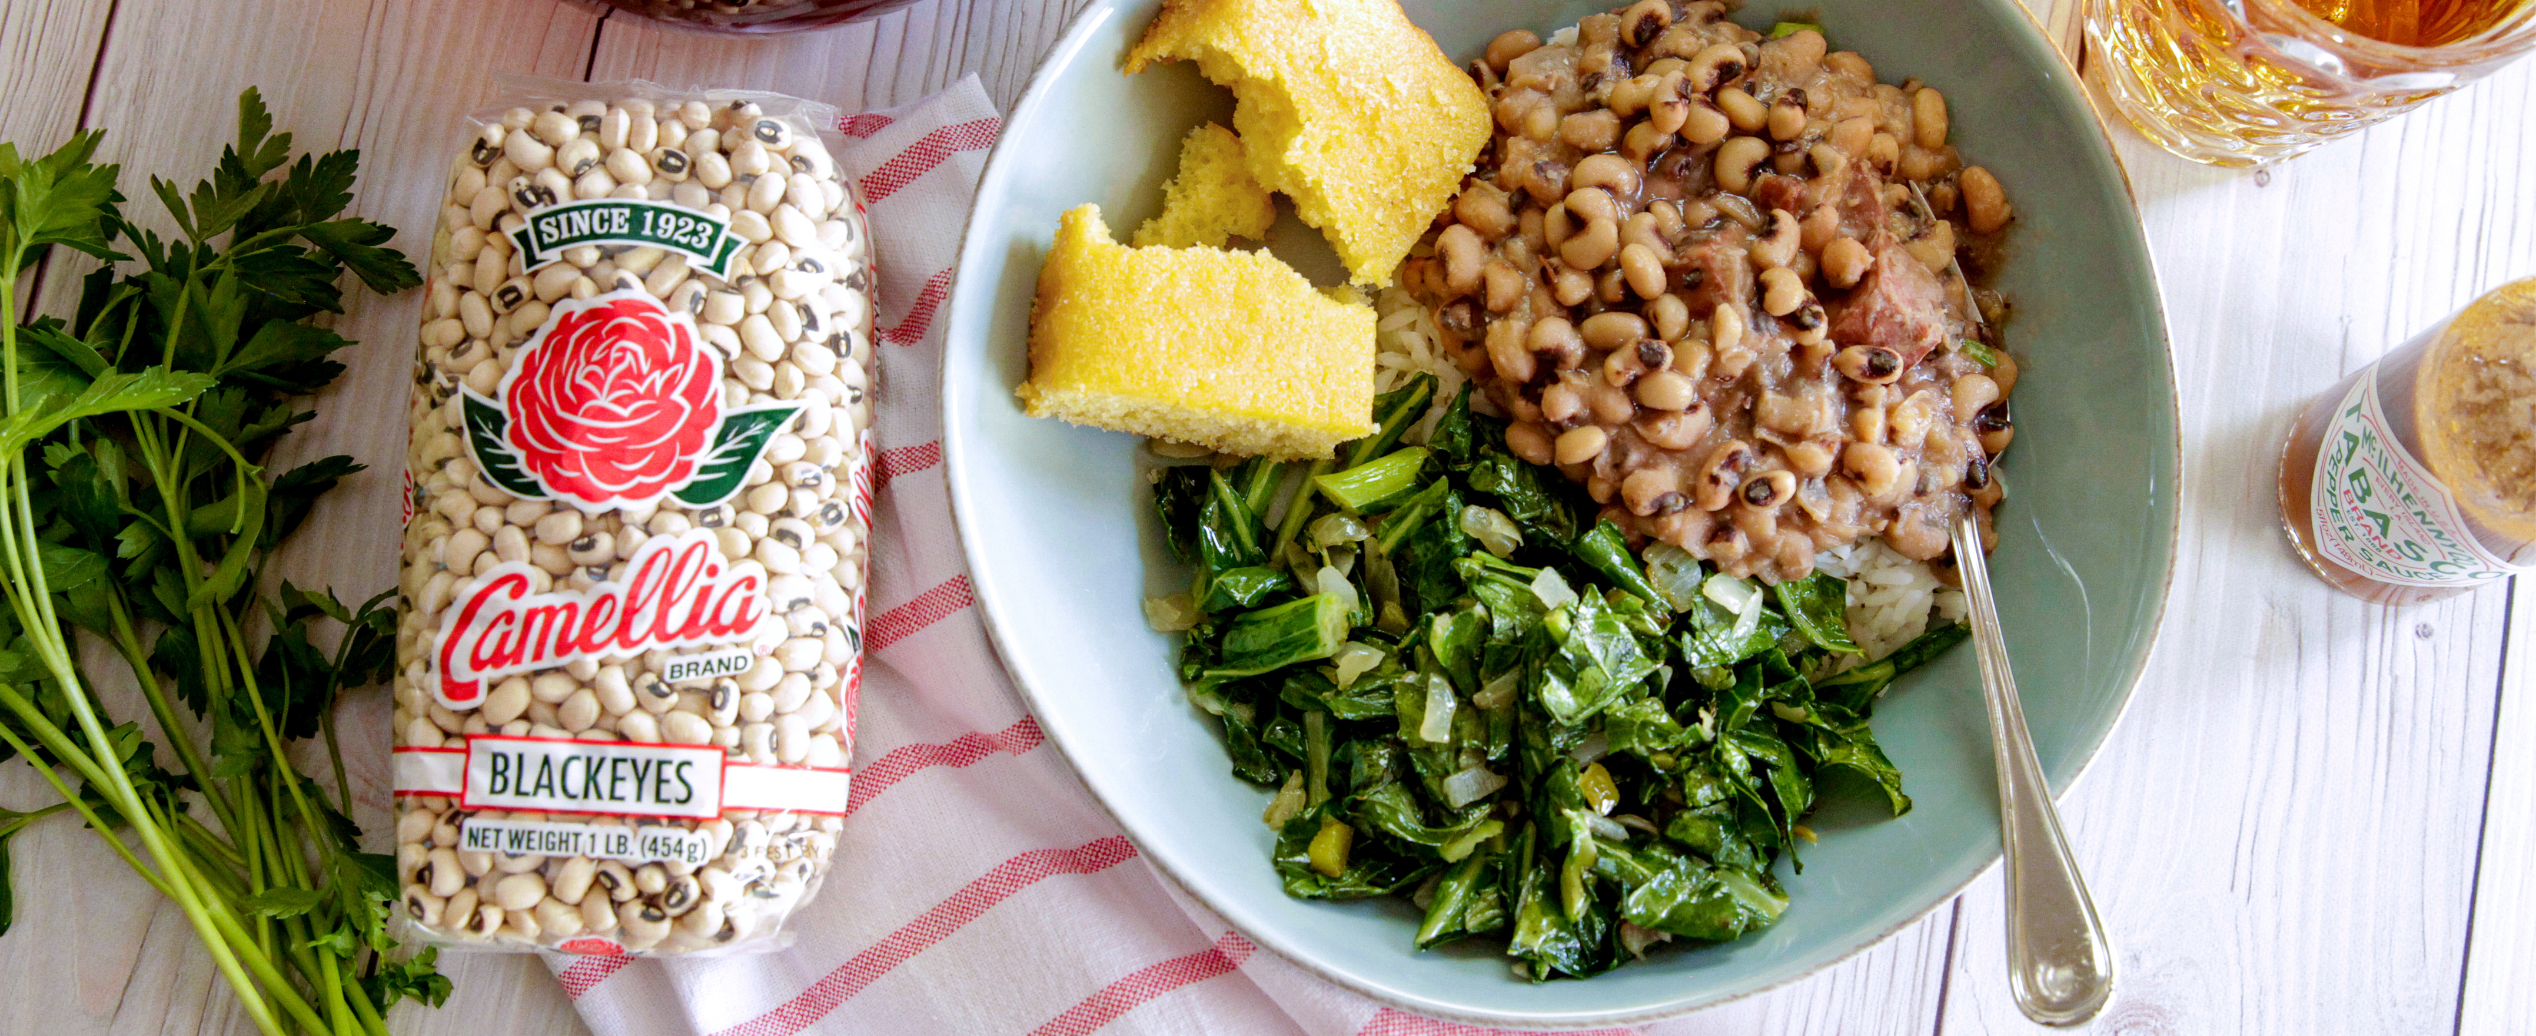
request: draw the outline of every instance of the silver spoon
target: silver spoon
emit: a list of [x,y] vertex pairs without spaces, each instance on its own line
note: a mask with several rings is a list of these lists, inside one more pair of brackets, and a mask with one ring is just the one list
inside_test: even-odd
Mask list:
[[2115,966],[2105,931],[2069,850],[2022,712],[1987,571],[1977,516],[1968,508],[1951,527],[1954,553],[1963,588],[1970,599],[1972,627],[1994,743],[2006,870],[2008,961],[2016,1002],[2027,1017],[2046,1026],[2076,1026],[2093,1019],[2111,999]]

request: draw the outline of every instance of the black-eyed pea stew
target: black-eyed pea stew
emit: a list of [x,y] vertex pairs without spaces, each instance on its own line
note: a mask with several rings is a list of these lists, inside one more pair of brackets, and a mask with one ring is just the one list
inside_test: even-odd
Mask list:
[[1610,517],[1635,534],[1673,543],[1733,574],[1776,580],[1807,576],[1818,551],[1878,537],[1915,560],[1946,553],[1950,521],[1968,505],[1987,517],[2003,493],[1989,466],[2014,437],[2006,403],[2018,371],[1995,342],[1996,299],[1966,281],[1963,260],[1991,256],[2014,212],[1997,178],[1963,162],[1950,142],[1947,98],[1931,87],[1877,83],[1871,65],[1806,28],[1772,39],[1725,20],[1723,4],[1645,0],[1583,21],[1553,44],[1523,30],[1498,36],[1471,69],[1493,102],[1499,132],[1446,215],[1430,256],[1411,262],[1404,283],[1435,311],[1448,354],[1480,385],[1488,407],[1509,418],[1508,449],[1584,484]]

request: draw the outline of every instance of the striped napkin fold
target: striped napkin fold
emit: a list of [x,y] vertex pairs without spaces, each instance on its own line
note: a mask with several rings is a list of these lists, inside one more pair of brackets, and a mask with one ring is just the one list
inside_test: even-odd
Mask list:
[[[789,922],[790,947],[763,955],[683,961],[549,955],[548,964],[596,1036],[781,1036],[848,1033],[1175,1036],[1194,1033],[1335,1036],[1481,1036],[1493,1032],[1385,1008],[1265,952],[1158,876],[1090,795],[1023,707],[987,640],[948,509],[938,402],[943,310],[974,189],[1002,122],[973,76],[908,107],[844,117],[841,167],[863,185],[879,268],[878,464],[870,615],[849,810],[833,866],[816,898]],[[1647,1031],[1715,1031],[1679,1022]]]

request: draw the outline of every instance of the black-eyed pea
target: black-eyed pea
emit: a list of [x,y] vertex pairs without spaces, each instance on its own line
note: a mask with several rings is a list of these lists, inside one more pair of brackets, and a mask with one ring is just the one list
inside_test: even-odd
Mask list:
[[1617,306],[1630,299],[1630,291],[1625,274],[1614,262],[1595,277],[1595,296],[1606,306]]
[[528,681],[517,676],[501,681],[486,695],[478,711],[487,723],[499,726],[521,717],[531,703],[531,695]]
[[[557,941],[570,938],[581,933],[583,926],[582,914],[577,907],[551,899],[542,899],[525,912],[531,924],[520,924],[519,912],[513,912],[508,921],[523,932],[524,937],[534,940]],[[534,934],[529,933],[533,925]]]
[[1584,398],[1580,389],[1563,378],[1543,389],[1539,404],[1541,419],[1555,425],[1565,425],[1575,420],[1584,410]]
[[666,743],[699,745],[711,743],[713,735],[712,725],[703,717],[691,712],[672,711],[661,717],[661,736]]
[[1717,150],[1714,169],[1715,180],[1722,189],[1739,194],[1747,192],[1753,187],[1755,169],[1771,152],[1770,146],[1759,138],[1750,136],[1736,136],[1725,141]]
[[1600,365],[1602,382],[1608,385],[1625,388],[1646,370],[1646,366],[1638,360],[1636,350],[1623,347],[1604,354]]
[[1754,239],[1747,247],[1747,252],[1755,266],[1764,269],[1789,266],[1802,247],[1803,230],[1795,216],[1784,209],[1772,208],[1768,215],[1768,231]]
[[1784,450],[1791,470],[1797,474],[1809,478],[1817,478],[1829,473],[1835,458],[1835,445],[1816,440],[1802,440],[1786,446]]
[[709,945],[728,941],[736,936],[736,931],[725,932],[732,924],[721,902],[702,901],[700,896],[700,903],[676,920],[677,933],[684,942],[700,945]]
[[[1586,317],[1581,324],[1572,326],[1583,346],[1598,351],[1609,351],[1633,344],[1648,336],[1648,324],[1641,316],[1623,311],[1608,311]],[[1534,324],[1537,329],[1549,324],[1563,339],[1564,333],[1556,330],[1571,326],[1563,319],[1547,318]],[[1549,346],[1536,345],[1537,351],[1553,351]],[[1563,341],[1558,344],[1562,348],[1567,344]]]
[[2001,397],[1999,385],[1989,377],[1976,372],[1959,377],[1951,388],[1951,401],[1958,420],[1969,423],[1984,409]]
[[442,897],[434,895],[423,885],[407,885],[403,891],[400,899],[407,916],[424,927],[438,927],[441,923],[446,900]]
[[1751,68],[1750,56],[1737,44],[1719,42],[1703,48],[1691,57],[1685,71],[1694,92],[1706,93],[1742,78]]
[[1549,464],[1554,456],[1552,437],[1547,430],[1536,424],[1518,421],[1508,426],[1505,435],[1508,450],[1529,463],[1538,464]]
[[[1610,189],[1599,185],[1579,186],[1569,193],[1560,208],[1566,219],[1575,221],[1577,225],[1589,224],[1597,220],[1617,220],[1621,218],[1618,205]],[[1553,231],[1554,243],[1563,243],[1567,238],[1566,234]],[[1478,244],[1475,233],[1471,244]],[[1439,251],[1444,246],[1439,236]]]
[[603,155],[599,143],[595,140],[587,138],[576,138],[563,143],[557,150],[554,157],[554,167],[568,178],[578,178],[599,168]]
[[[1900,356],[1891,350],[1878,346],[1853,345],[1844,348],[1834,355],[1832,363],[1844,375],[1855,381],[1872,384],[1888,384],[1898,379],[1903,370]],[[1871,441],[1881,437],[1882,411],[1870,408],[1862,413],[1875,413],[1878,435],[1867,435],[1862,427],[1858,438]]]
[[1662,411],[1681,411],[1690,407],[1696,400],[1694,384],[1691,379],[1668,369],[1655,371],[1638,378],[1634,390],[1637,402],[1652,409]]
[[[1832,347],[1826,344],[1829,320],[1827,313],[1819,301],[1809,296],[1797,309],[1783,318],[1791,331],[1791,337],[1801,345],[1807,346],[1805,363],[1819,366]],[[1801,280],[1806,274],[1800,270],[1797,275]]]
[[1653,299],[1664,295],[1669,278],[1659,254],[1650,246],[1640,243],[1623,245],[1618,254],[1619,268],[1631,288],[1640,298]]
[[2020,370],[2020,365],[2013,355],[2003,350],[1994,350],[1998,358],[1998,363],[1991,368],[1989,375],[1998,386],[2000,394],[2003,399],[2012,392],[2017,382]]
[[1642,165],[1651,161],[1656,154],[1670,146],[1674,138],[1673,134],[1660,130],[1652,120],[1642,120],[1631,125],[1623,137],[1620,153],[1628,161]]
[[1542,39],[1532,31],[1519,29],[1502,33],[1492,39],[1485,49],[1484,60],[1491,69],[1502,76],[1512,61],[1542,46]]
[[1964,169],[1958,179],[1968,224],[1975,233],[1988,234],[1997,232],[2013,217],[2013,211],[1998,180],[1984,167],[1972,166]]
[[419,808],[400,812],[397,828],[397,835],[400,846],[408,844],[420,844],[428,839],[437,820],[433,813]]
[[1609,192],[1612,200],[1633,206],[1641,184],[1642,172],[1638,166],[1618,155],[1602,153],[1587,156],[1577,162],[1568,180],[1569,191],[1598,186]]
[[612,664],[601,667],[591,680],[592,689],[603,712],[609,716],[621,716],[634,711],[638,706],[629,681],[622,666]]
[[772,167],[772,156],[766,146],[752,139],[743,141],[729,151],[732,170],[735,175],[755,177],[765,173]]
[[1800,88],[1791,87],[1772,104],[1765,118],[1765,126],[1772,138],[1781,141],[1794,141],[1805,133],[1807,126],[1806,93]]
[[1470,228],[1492,244],[1517,229],[1517,219],[1507,203],[1505,193],[1494,185],[1481,181],[1476,181],[1455,199],[1453,210],[1457,223]]
[[1780,469],[1758,473],[1747,477],[1737,491],[1737,496],[1743,504],[1756,508],[1766,509],[1775,508],[1794,498],[1796,483],[1795,475],[1790,471]]
[[529,681],[531,697],[533,701],[550,705],[558,704],[578,689],[578,682],[567,674],[550,671],[538,674]]
[[1691,326],[1688,306],[1680,296],[1668,293],[1654,297],[1644,308],[1643,315],[1652,323],[1656,336],[1667,342],[1680,342]]
[[1859,441],[1850,443],[1842,451],[1841,466],[1857,483],[1861,491],[1871,499],[1884,497],[1899,485],[1901,478],[1903,465],[1890,448],[1876,442]]
[[1775,316],[1785,316],[1794,312],[1807,301],[1808,295],[1799,277],[1791,270],[1782,265],[1763,270],[1758,279],[1762,294],[1763,311]]
[[504,154],[507,132],[503,126],[496,124],[481,127],[470,142],[468,156],[470,163],[480,169],[488,167]]
[[462,865],[453,849],[444,847],[432,849],[427,855],[426,861],[415,880],[426,887],[430,894],[445,899],[455,895],[467,886],[469,874]]
[[2005,451],[2012,442],[2014,431],[2009,403],[2005,400],[1998,400],[1981,409],[1973,418],[1970,425],[1985,453],[1995,456]]
[[1596,108],[1571,114],[1562,119],[1556,132],[1557,138],[1562,142],[1589,153],[1609,150],[1617,143],[1623,128],[1620,115],[1606,108]]
[[1877,131],[1873,119],[1862,116],[1842,119],[1833,124],[1825,136],[1825,142],[1845,155],[1854,158],[1865,157]]
[[1561,306],[1575,306],[1592,296],[1594,289],[1594,278],[1587,272],[1565,267],[1559,263],[1553,262],[1558,268],[1552,282],[1552,298]]
[[1824,144],[1814,144],[1806,149],[1806,156],[1818,178],[1838,178],[1846,171],[1849,161],[1848,153]]
[[1946,146],[1949,127],[1948,109],[1943,95],[1934,88],[1922,87],[1912,94],[1911,105],[1914,140],[1921,148],[1932,151]]
[[529,539],[525,532],[516,525],[505,525],[491,537],[491,547],[499,562],[526,562],[529,556]]
[[1636,413],[1635,405],[1626,389],[1612,384],[1604,380],[1598,380],[1586,390],[1586,399],[1589,410],[1596,420],[1607,425],[1617,425],[1629,421]]
[[1902,148],[1900,160],[1896,166],[1896,175],[1905,181],[1928,181],[1944,174],[1954,168],[1955,160],[1952,148],[1930,149],[1914,144]]
[[789,182],[784,178],[768,175],[759,175],[750,182],[745,197],[745,204],[748,209],[764,215],[772,215],[782,201]]
[[797,518],[788,517],[772,520],[767,534],[770,539],[798,550],[805,549],[816,542],[815,535],[808,523]]
[[439,559],[443,564],[453,568],[463,565],[472,565],[474,557],[490,547],[490,538],[476,529],[466,528],[450,534],[443,542]]
[[1491,259],[1483,266],[1481,277],[1484,302],[1490,313],[1504,313],[1511,309],[1528,291],[1529,281],[1517,268],[1501,259]]
[[1573,270],[1588,271],[1597,269],[1613,259],[1618,249],[1618,227],[1615,221],[1608,219],[1597,219],[1589,222],[1580,230],[1559,245],[1560,258]]
[[[488,903],[480,903],[474,908],[472,921],[467,923],[460,931],[460,935],[481,939],[491,938],[505,926],[506,913],[501,907]],[[454,916],[463,916],[444,909],[444,923]]]
[[1907,445],[1919,442],[1933,424],[1940,398],[1934,389],[1924,388],[1913,392],[1899,404],[1892,408],[1888,425],[1891,441],[1896,444]]
[[1692,501],[1704,511],[1717,511],[1727,507],[1743,484],[1743,473],[1755,460],[1755,453],[1750,445],[1738,439],[1729,439],[1712,449],[1699,467],[1692,489]]
[[[718,191],[732,183],[733,172],[727,158],[719,152],[698,149],[688,152],[692,157],[692,167],[690,175],[694,183],[709,191]],[[727,206],[720,218],[728,218]],[[688,145],[693,146],[694,142],[692,134]]]
[[1898,166],[1902,155],[1902,143],[1892,134],[1879,130],[1872,135],[1863,153],[1863,158],[1866,163],[1881,172],[1890,173]]
[[604,712],[595,693],[590,688],[582,688],[577,690],[556,708],[562,728],[578,733],[592,729]]
[[672,931],[672,920],[654,907],[645,904],[631,909],[619,909],[618,914],[623,936],[619,941],[630,951],[648,950],[662,943]]
[[533,171],[547,168],[551,165],[554,155],[553,147],[527,130],[514,130],[507,134],[504,145],[503,156],[521,171]]
[[595,935],[604,936],[614,931],[620,923],[612,900],[606,895],[591,895],[583,897],[579,902],[578,907],[582,931]]
[[1955,261],[1956,239],[1953,223],[1949,220],[1938,219],[1919,236],[1905,243],[1903,247],[1926,268],[1935,273],[1945,273]]
[[1749,93],[1739,88],[1730,87],[1716,92],[1715,103],[1733,129],[1747,134],[1761,132],[1767,125],[1768,109]]
[[1825,280],[1837,288],[1853,288],[1873,266],[1874,256],[1863,244],[1853,238],[1839,237],[1826,244],[1821,251],[1820,268]]
[[[664,739],[659,720],[653,711],[629,711],[617,717],[615,724],[615,731],[627,741],[643,743],[659,743]],[[637,702],[648,706],[653,699],[647,699],[637,696]]]

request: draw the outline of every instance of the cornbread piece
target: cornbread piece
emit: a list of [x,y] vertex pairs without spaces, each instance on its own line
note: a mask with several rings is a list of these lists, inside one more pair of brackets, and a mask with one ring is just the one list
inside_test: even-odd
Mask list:
[[1166,186],[1164,212],[1139,226],[1132,239],[1134,246],[1223,247],[1231,237],[1262,241],[1276,218],[1272,196],[1246,168],[1243,144],[1232,131],[1214,122],[1193,129],[1183,141],[1177,174]]
[[1154,60],[1195,59],[1206,77],[1233,90],[1238,101],[1234,119],[1252,174],[1266,187],[1290,196],[1303,220],[1324,232],[1357,283],[1383,285],[1460,184],[1492,129],[1489,107],[1477,87],[1392,0],[1170,0],[1128,57],[1125,68],[1133,74]]
[[1330,456],[1338,443],[1371,434],[1375,315],[1370,307],[1331,299],[1271,255],[1201,248],[1132,248],[1115,243],[1096,205],[1083,205],[1064,214],[1040,277],[1031,320],[1030,377],[1016,392],[1030,415],[1200,444],[1225,452],[1286,458]]

